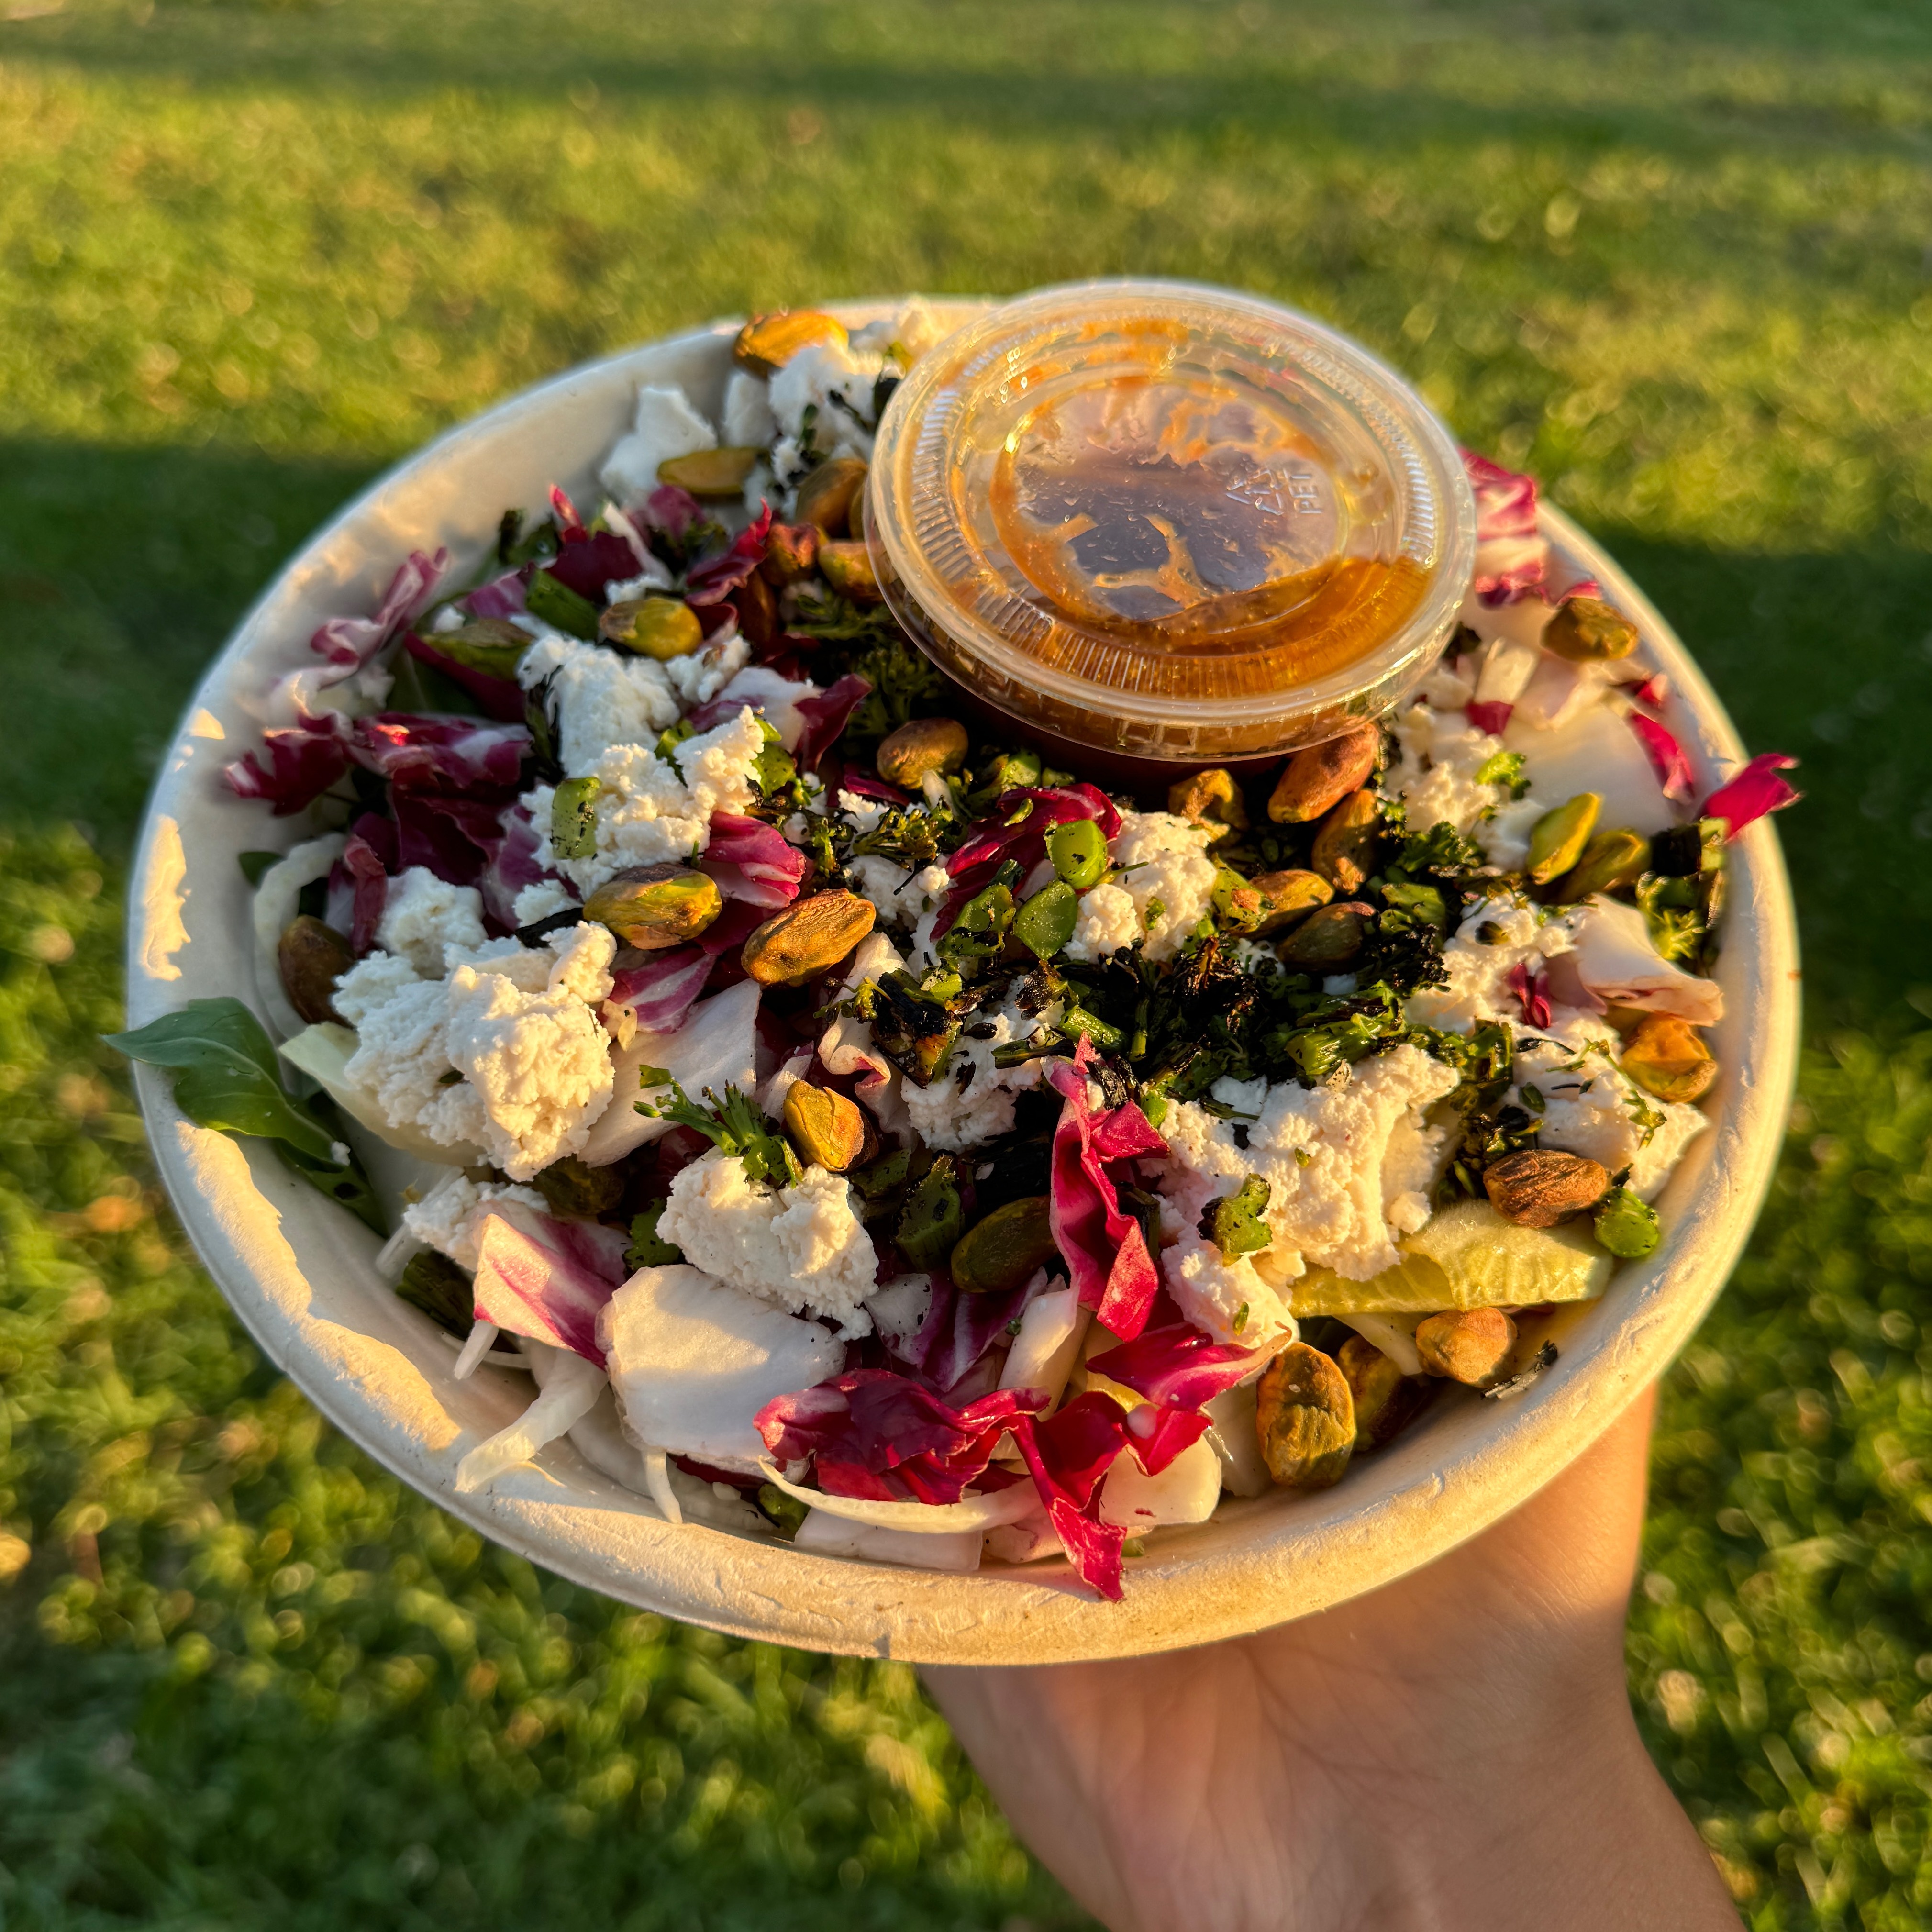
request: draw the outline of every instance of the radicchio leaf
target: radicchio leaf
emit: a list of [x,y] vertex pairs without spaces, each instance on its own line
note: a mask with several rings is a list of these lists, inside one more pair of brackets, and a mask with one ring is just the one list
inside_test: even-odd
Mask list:
[[436,651],[432,640],[413,630],[405,635],[404,647],[410,655],[451,680],[475,699],[489,717],[500,722],[514,723],[525,717],[527,700],[520,686],[514,679],[502,678],[460,662]]
[[488,723],[464,717],[384,713],[356,719],[351,728],[350,755],[357,764],[388,780],[397,788],[462,791],[481,785],[514,786],[530,742],[529,730],[521,724]]
[[484,582],[467,592],[460,601],[472,616],[477,618],[510,618],[523,613],[526,608],[526,567],[520,567]]
[[526,808],[520,803],[508,808],[501,815],[499,835],[488,849],[486,861],[476,882],[482,894],[486,912],[506,933],[514,929],[518,923],[514,908],[516,896],[524,888],[553,878],[547,863],[550,842],[536,828]]
[[293,726],[266,728],[261,748],[223,768],[223,780],[238,796],[269,802],[274,816],[288,816],[305,808],[340,778],[349,768],[348,719],[340,713],[326,711],[315,717],[304,717]]
[[1094,1308],[1103,1326],[1129,1340],[1144,1329],[1160,1282],[1139,1221],[1120,1208],[1116,1184],[1106,1172],[1106,1162],[1166,1150],[1166,1144],[1132,1101],[1096,1116],[1088,1105],[1087,1071],[1094,1053],[1089,1039],[1082,1036],[1072,1063],[1057,1063],[1048,1076],[1065,1100],[1052,1147],[1049,1223],[1082,1305]]
[[1546,549],[1538,535],[1536,485],[1533,479],[1466,450],[1461,454],[1476,500],[1478,544],[1472,592],[1485,605],[1494,607],[1513,603],[1541,589],[1545,581]]
[[629,544],[616,532],[566,532],[558,554],[545,566],[550,575],[599,608],[604,602],[606,584],[630,579],[638,574],[638,563]]
[[336,868],[346,880],[351,896],[348,929],[352,951],[359,957],[373,948],[386,904],[388,874],[383,855],[363,829],[380,827],[391,836],[386,842],[393,843],[393,828],[386,822],[366,814],[348,838]]
[[475,1318],[514,1334],[572,1350],[602,1368],[606,1362],[596,1334],[598,1316],[626,1276],[622,1257],[628,1238],[622,1231],[593,1222],[560,1220],[518,1205],[514,1222],[501,1211],[490,1211],[482,1224],[475,1280]]
[[367,666],[434,586],[448,565],[448,551],[440,549],[433,556],[413,550],[397,571],[376,614],[368,618],[337,617],[324,622],[311,637],[310,647],[326,659],[334,674],[320,680],[324,687],[342,681]]
[[788,842],[777,828],[754,818],[718,812],[711,818],[708,842],[698,862],[698,868],[714,879],[724,896],[770,910],[790,904],[796,897],[809,864],[805,854]]
[[1088,1369],[1138,1394],[1150,1402],[1178,1410],[1192,1411],[1237,1385],[1264,1365],[1275,1352],[1275,1344],[1250,1350],[1237,1343],[1222,1343],[1186,1322],[1147,1328],[1138,1338],[1089,1359]]
[[800,770],[817,771],[821,759],[840,736],[854,710],[871,692],[872,686],[868,680],[855,674],[848,674],[814,696],[800,700],[796,708],[805,722],[794,757]]
[[644,956],[639,964],[621,966],[614,972],[610,1003],[632,1007],[639,1030],[658,1034],[674,1031],[704,990],[720,956],[737,949],[761,922],[761,909],[742,901],[728,904],[718,919],[693,943]]
[[718,604],[744,586],[764,560],[772,518],[768,504],[754,522],[736,537],[724,554],[692,568],[686,577],[686,601],[695,609]]
[[1548,1028],[1551,1023],[1549,975],[1540,972],[1532,976],[1526,962],[1518,962],[1508,975],[1507,983],[1518,1001],[1526,1024],[1538,1031]]
[[1634,710],[1627,714],[1627,720],[1649,759],[1665,797],[1682,801],[1691,795],[1693,780],[1688,759],[1678,739],[1660,721]]
[[1491,735],[1500,736],[1508,725],[1514,706],[1511,702],[1492,701],[1472,701],[1465,707],[1466,716],[1473,728]]
[[1794,802],[1804,796],[1778,774],[1796,766],[1799,760],[1790,754],[1773,752],[1758,754],[1705,801],[1700,816],[1724,819],[1727,823],[1726,843],[1736,840],[1744,828],[1764,816]]

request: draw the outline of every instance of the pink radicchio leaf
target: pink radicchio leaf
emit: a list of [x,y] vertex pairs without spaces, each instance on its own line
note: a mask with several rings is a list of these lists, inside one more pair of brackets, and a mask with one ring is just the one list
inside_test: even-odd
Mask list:
[[514,786],[531,739],[524,725],[485,722],[464,717],[384,713],[356,719],[351,728],[350,754],[356,763],[387,779],[396,788],[464,791],[480,785]]
[[1099,788],[1084,782],[1065,788],[1022,788],[1004,793],[946,862],[952,884],[934,922],[934,938],[944,938],[969,900],[989,884],[1004,863],[1012,859],[1024,879],[1044,856],[1046,834],[1060,824],[1090,818],[1097,823],[1103,837],[1110,840],[1119,832],[1119,811]]
[[1512,702],[1492,701],[1473,701],[1464,707],[1466,718],[1474,729],[1491,735],[1500,736],[1508,726],[1514,708]]
[[776,827],[757,820],[732,813],[718,812],[711,818],[708,842],[698,862],[699,868],[712,878],[725,896],[767,909],[782,908],[796,898],[809,864],[805,854],[789,844]]
[[854,712],[872,691],[868,680],[855,674],[848,674],[814,696],[799,701],[796,709],[805,722],[794,757],[800,770],[816,771],[822,758],[840,736]]
[[430,592],[448,566],[448,551],[440,548],[434,556],[413,550],[397,571],[377,611],[370,618],[333,618],[319,627],[310,639],[310,648],[324,658],[333,673],[320,680],[324,687],[342,681],[367,666]]
[[580,517],[570,497],[559,487],[553,484],[548,492],[548,499],[563,542],[580,540],[586,534]]
[[1539,973],[1532,977],[1526,963],[1520,961],[1511,968],[1506,982],[1516,999],[1526,1024],[1538,1030],[1546,1029],[1552,1022],[1548,973]]
[[1620,688],[1633,701],[1654,711],[1660,710],[1667,700],[1670,688],[1668,674],[1660,671],[1653,673],[1640,680],[1624,684]]
[[1106,1600],[1119,1601],[1122,1594],[1121,1555],[1126,1532],[1099,1520],[1100,1486],[1128,1442],[1126,1415],[1118,1403],[1102,1393],[1090,1390],[1075,1398],[1043,1423],[1030,1416],[1018,1418],[1012,1432],[1076,1575]]
[[304,808],[338,781],[350,768],[349,720],[341,714],[326,711],[316,717],[302,717],[296,725],[265,729],[261,748],[223,768],[223,780],[238,796],[268,802],[274,816],[288,816]]
[[482,892],[487,914],[506,932],[515,929],[514,901],[520,890],[554,877],[548,867],[548,841],[537,829],[526,808],[518,803],[501,814],[499,835],[487,849],[485,862],[476,882]]
[[1602,586],[1594,577],[1582,577],[1566,585],[1556,594],[1552,602],[1558,604],[1579,597],[1601,600],[1603,596]]
[[646,528],[660,532],[674,542],[680,541],[706,517],[704,509],[695,496],[679,486],[662,484],[650,492],[639,513]]
[[520,686],[513,679],[502,678],[459,662],[436,651],[432,642],[413,630],[405,635],[404,648],[410,656],[452,681],[474,699],[488,717],[500,723],[520,723],[526,716],[527,701]]
[[910,794],[887,782],[868,775],[848,770],[841,778],[838,789],[856,796],[902,807],[910,802]]
[[[954,1390],[995,1345],[1006,1338],[1008,1326],[1018,1319],[1047,1284],[1043,1271],[1020,1288],[1001,1294],[956,1293],[952,1299],[950,1326],[942,1346],[924,1355],[920,1365],[923,1373],[941,1390]],[[935,1280],[935,1304],[939,1300]]]
[[1627,713],[1627,721],[1647,754],[1665,797],[1678,802],[1691,796],[1693,781],[1688,759],[1678,739],[1659,721],[1636,710]]
[[1095,1308],[1102,1324],[1126,1340],[1139,1335],[1146,1323],[1160,1282],[1139,1221],[1120,1208],[1116,1184],[1106,1171],[1106,1160],[1163,1150],[1166,1144],[1132,1102],[1096,1118],[1088,1105],[1087,1070],[1092,1058],[1091,1042],[1082,1036],[1073,1062],[1054,1065],[1049,1078],[1065,1100],[1052,1143],[1050,1178],[1050,1226],[1082,1305]]
[[[774,1459],[782,1462],[818,1457],[821,1484],[841,1494],[868,1493],[876,1500],[910,1498],[923,1502],[954,1502],[984,1471],[1000,1438],[1028,1410],[1028,1398],[1021,1392],[998,1390],[956,1408],[910,1378],[886,1370],[859,1370],[838,1376],[813,1388],[776,1399],[760,1411],[754,1424]],[[861,1488],[860,1475],[873,1480]]]
[[766,555],[772,518],[770,506],[766,504],[757,519],[736,538],[724,554],[694,567],[686,575],[686,601],[695,609],[720,604],[743,586],[758,570]]
[[625,1277],[622,1256],[627,1239],[622,1232],[590,1222],[567,1222],[522,1209],[514,1222],[501,1212],[490,1212],[482,1225],[475,1282],[475,1318],[518,1335],[568,1348],[602,1368],[606,1359],[596,1340],[597,1318]]
[[608,583],[630,579],[638,574],[638,566],[629,544],[615,532],[568,533],[557,556],[544,566],[549,574],[595,604],[603,605]]
[[477,618],[512,618],[526,610],[526,566],[504,573],[469,591],[461,600],[470,615]]
[[386,904],[388,878],[383,858],[362,829],[370,823],[370,815],[365,815],[346,841],[338,866],[350,883],[352,895],[347,929],[352,951],[359,957],[373,948]]
[[625,574],[632,575],[641,573],[662,579],[664,567],[650,550],[644,538],[629,516],[616,506],[607,502],[604,514],[605,520],[628,546],[633,556],[633,568]]
[[1128,1448],[1149,1476],[1159,1474],[1208,1432],[1211,1419],[1201,1411],[1149,1402],[1137,1407],[1128,1414],[1126,1426]]
[[502,839],[502,817],[507,802],[500,794],[494,802],[484,796],[454,796],[396,788],[392,790],[390,802],[395,830],[397,872],[420,866],[451,885],[474,885],[480,880]]
[[1529,476],[1509,470],[1466,450],[1462,455],[1476,500],[1478,545],[1472,589],[1480,602],[1490,608],[1515,602],[1543,587],[1547,551],[1538,534],[1536,484]]
[[1793,803],[1804,796],[1779,774],[1796,766],[1799,760],[1790,754],[1774,752],[1757,754],[1740,771],[1712,794],[1702,806],[1700,816],[1725,820],[1727,824],[1726,842],[1734,842],[1747,826],[1770,813]]
[[1138,1337],[1090,1359],[1089,1368],[1145,1398],[1148,1402],[1180,1411],[1192,1411],[1238,1384],[1264,1366],[1275,1352],[1274,1344],[1256,1350],[1215,1341],[1210,1336],[1185,1322],[1145,1329]]
[[714,957],[693,944],[650,954],[644,964],[614,973],[609,1003],[632,1008],[639,1029],[654,1034],[676,1030],[703,991],[710,974]]

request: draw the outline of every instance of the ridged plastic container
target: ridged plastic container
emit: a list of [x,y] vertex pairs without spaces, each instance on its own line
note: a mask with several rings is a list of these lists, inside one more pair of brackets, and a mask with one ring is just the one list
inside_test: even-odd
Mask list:
[[1050,289],[995,308],[921,358],[886,410],[868,483],[867,532],[875,568],[893,614],[964,691],[1030,730],[1107,756],[1191,764],[1263,758],[1317,741],[1390,709],[1426,674],[1451,632],[1474,560],[1474,505],[1452,439],[1418,396],[1391,370],[1336,332],[1289,309],[1228,290],[1173,283],[1103,280]]

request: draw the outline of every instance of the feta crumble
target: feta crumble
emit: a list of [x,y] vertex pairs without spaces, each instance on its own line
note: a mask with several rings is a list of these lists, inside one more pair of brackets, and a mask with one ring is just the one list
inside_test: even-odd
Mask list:
[[632,656],[554,632],[531,645],[518,665],[518,681],[527,692],[546,679],[557,718],[559,759],[571,776],[582,776],[610,748],[652,742],[680,716],[677,695],[665,666],[648,657]]
[[422,977],[436,977],[443,969],[446,945],[466,950],[481,946],[487,938],[482,918],[482,896],[476,887],[451,885],[424,867],[410,867],[388,881],[383,912],[376,932],[376,946],[388,952],[406,958]]
[[717,434],[712,425],[694,407],[682,388],[675,386],[641,385],[638,393],[632,431],[614,446],[598,472],[598,480],[610,495],[621,503],[640,502],[659,486],[658,467],[664,460],[718,446]]
[[1084,896],[1066,956],[1078,963],[1090,963],[1145,936],[1145,958],[1156,962],[1175,955],[1211,907],[1216,864],[1205,856],[1213,830],[1167,812],[1126,813],[1110,849],[1118,879],[1095,887]]

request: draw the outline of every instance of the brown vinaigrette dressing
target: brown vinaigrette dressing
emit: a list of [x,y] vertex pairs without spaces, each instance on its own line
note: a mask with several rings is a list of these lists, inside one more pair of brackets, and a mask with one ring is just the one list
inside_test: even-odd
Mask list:
[[1306,320],[1244,296],[1158,284],[1100,284],[1023,299],[962,332],[916,368],[881,426],[869,514],[876,568],[895,613],[970,698],[1076,745],[1157,759],[1251,757],[1328,734],[1392,703],[1440,647],[1461,592],[1444,581],[1445,516],[1466,488],[1449,442],[1389,374]]

